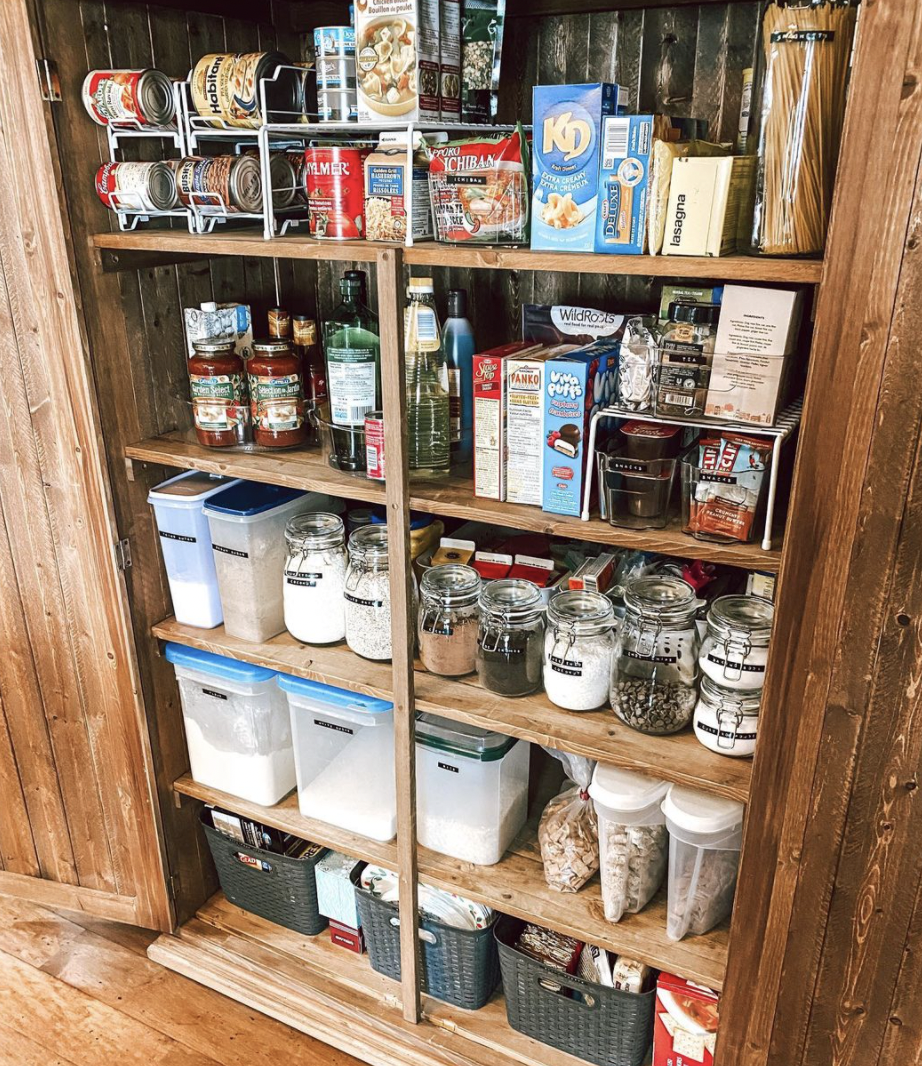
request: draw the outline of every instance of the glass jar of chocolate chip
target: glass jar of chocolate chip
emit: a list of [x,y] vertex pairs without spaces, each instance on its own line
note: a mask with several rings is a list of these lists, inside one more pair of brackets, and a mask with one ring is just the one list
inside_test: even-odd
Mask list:
[[480,621],[476,662],[478,678],[485,689],[504,696],[519,697],[528,695],[541,688],[544,644],[544,605],[540,589],[533,582],[523,579],[501,579],[485,584],[480,595]]
[[634,729],[648,734],[665,735],[680,731],[691,721],[697,699],[699,640],[695,622],[697,603],[695,590],[682,579],[666,575],[638,577],[626,583],[624,595],[625,614],[614,659],[610,696],[612,706],[619,718]]

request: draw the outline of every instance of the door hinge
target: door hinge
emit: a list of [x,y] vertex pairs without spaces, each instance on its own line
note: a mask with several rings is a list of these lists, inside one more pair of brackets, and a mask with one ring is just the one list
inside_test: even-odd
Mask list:
[[36,63],[41,94],[44,101],[51,102],[60,102],[62,97],[60,80],[56,64],[47,58],[37,58]]
[[177,900],[181,884],[179,875],[175,874],[171,874],[167,881],[167,888],[169,896],[173,901]]
[[113,546],[117,566],[120,571],[124,571],[132,566],[131,550],[129,540],[127,538],[117,541]]

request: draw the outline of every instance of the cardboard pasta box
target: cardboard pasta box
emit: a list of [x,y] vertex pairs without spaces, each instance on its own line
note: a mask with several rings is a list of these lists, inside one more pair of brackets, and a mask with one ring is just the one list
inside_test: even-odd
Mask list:
[[653,1066],[713,1066],[719,1016],[719,1001],[717,992],[666,972],[660,974],[657,983],[654,1018],[654,1039]]

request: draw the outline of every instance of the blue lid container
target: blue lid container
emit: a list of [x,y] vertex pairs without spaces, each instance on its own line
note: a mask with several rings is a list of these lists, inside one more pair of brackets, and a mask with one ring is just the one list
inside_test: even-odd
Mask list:
[[258,516],[306,495],[305,491],[257,482],[240,481],[236,484],[214,495],[207,502],[205,511],[235,518],[246,519]]
[[276,672],[266,668],[196,649],[172,642],[168,642],[165,647],[165,657],[171,663],[227,680],[239,683],[255,683],[267,681],[277,676]]
[[319,682],[285,674],[278,674],[278,683],[280,688],[295,695],[326,705],[333,709],[340,709],[375,714],[390,713],[393,709],[393,703],[382,699],[369,696]]

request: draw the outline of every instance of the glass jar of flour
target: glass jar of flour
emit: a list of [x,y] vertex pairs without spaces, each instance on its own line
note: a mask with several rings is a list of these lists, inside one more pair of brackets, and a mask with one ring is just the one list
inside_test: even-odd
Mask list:
[[608,699],[615,640],[614,632],[615,616],[611,600],[598,592],[573,590],[560,593],[551,599],[547,611],[543,676],[545,689],[550,700],[559,707],[576,711],[593,710],[602,706]]
[[707,630],[701,649],[699,663],[703,673],[722,688],[740,691],[754,692],[762,689],[764,685],[774,608],[770,602],[753,595],[729,595],[717,598],[710,606],[707,617]]
[[[387,526],[382,524],[371,524],[357,528],[348,539],[349,561],[346,572],[344,590],[345,616],[345,639],[351,650],[364,657],[375,660],[390,660],[392,656],[391,617],[391,577],[389,573]],[[413,604],[411,608],[415,616],[416,582],[413,576]]]
[[341,518],[334,514],[320,512],[300,515],[289,521],[285,531],[287,547],[283,586],[285,626],[297,640],[310,644],[329,644],[342,640],[345,635],[345,609],[344,590],[347,561],[344,524]]

